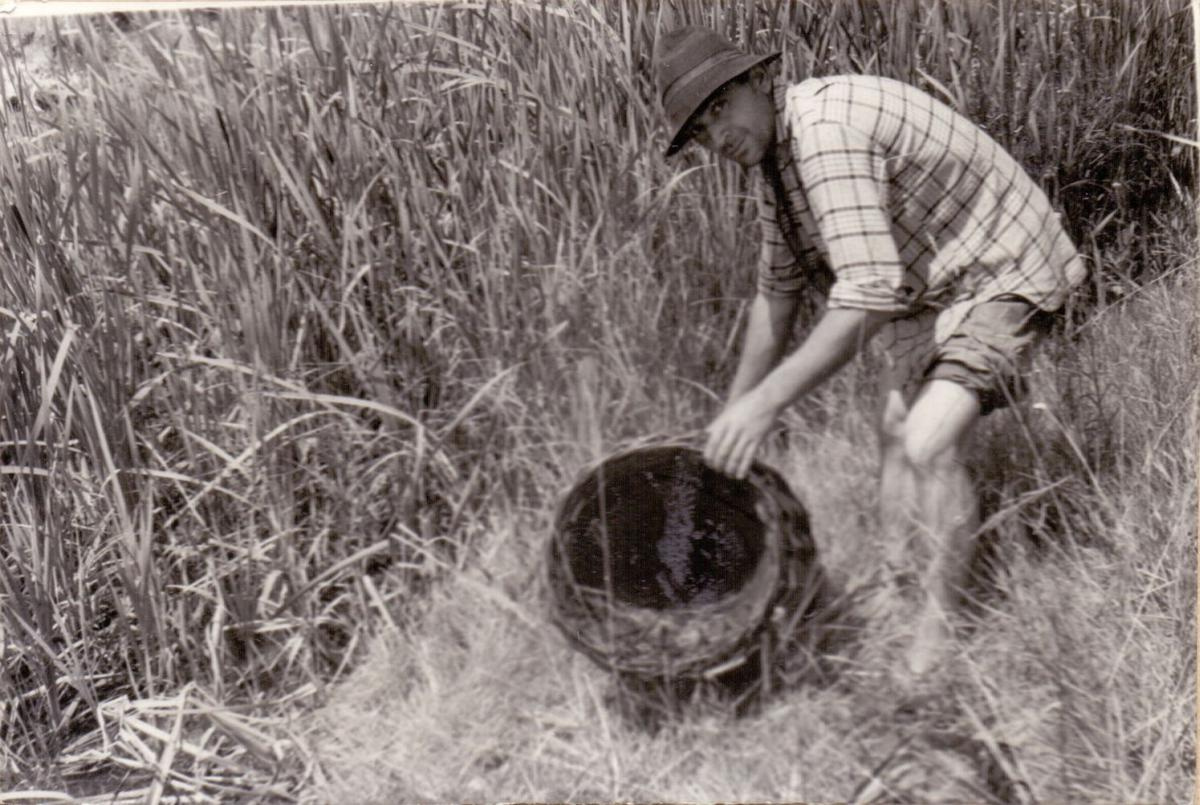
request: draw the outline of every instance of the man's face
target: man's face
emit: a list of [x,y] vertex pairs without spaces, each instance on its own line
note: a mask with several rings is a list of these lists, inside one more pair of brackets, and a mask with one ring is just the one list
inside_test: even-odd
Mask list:
[[734,80],[723,86],[691,123],[692,135],[696,142],[717,155],[733,160],[745,167],[757,165],[775,142],[774,105],[761,77],[753,75],[746,80]]

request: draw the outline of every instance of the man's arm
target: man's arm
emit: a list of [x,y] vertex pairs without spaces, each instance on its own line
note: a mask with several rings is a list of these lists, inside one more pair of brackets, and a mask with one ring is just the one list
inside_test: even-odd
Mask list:
[[801,346],[766,375],[761,381],[732,401],[710,426],[704,455],[707,462],[713,468],[737,478],[744,478],[759,446],[780,412],[791,403],[810,392],[839,370],[895,313],[839,308],[826,311]]
[[730,404],[755,387],[776,365],[782,357],[799,308],[798,298],[772,296],[759,292],[752,302],[741,354],[737,370],[727,398]]

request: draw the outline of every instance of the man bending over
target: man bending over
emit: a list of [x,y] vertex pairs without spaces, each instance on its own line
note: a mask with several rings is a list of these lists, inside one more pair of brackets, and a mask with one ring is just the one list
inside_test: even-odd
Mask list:
[[[973,123],[929,95],[899,81],[869,76],[829,76],[784,86],[767,68],[779,54],[747,54],[705,27],[686,27],[664,35],[656,59],[658,89],[671,136],[668,157],[692,140],[723,158],[761,170],[758,199],[761,240],[757,283],[739,363],[725,408],[708,428],[705,459],[714,469],[742,478],[779,413],[841,369],[871,337],[881,337],[886,355],[880,421],[882,522],[892,556],[906,556],[911,538],[926,544],[929,562],[920,579],[920,605],[906,659],[910,672],[924,674],[942,656],[978,526],[977,498],[964,460],[967,437],[978,418],[1018,397],[1030,347],[1044,329],[1046,318],[1085,277],[1085,268],[1043,192],[1008,153]],[[785,350],[803,292],[828,287],[826,310],[797,349]]]

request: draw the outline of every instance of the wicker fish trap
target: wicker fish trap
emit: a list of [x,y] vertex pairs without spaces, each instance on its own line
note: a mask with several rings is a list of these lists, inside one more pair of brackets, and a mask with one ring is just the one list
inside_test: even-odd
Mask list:
[[736,480],[706,467],[699,452],[681,444],[635,448],[612,456],[584,474],[563,498],[556,517],[546,564],[551,617],[569,643],[603,667],[626,677],[662,680],[710,678],[793,641],[821,600],[822,577],[805,512],[778,473],[756,462],[745,480]]

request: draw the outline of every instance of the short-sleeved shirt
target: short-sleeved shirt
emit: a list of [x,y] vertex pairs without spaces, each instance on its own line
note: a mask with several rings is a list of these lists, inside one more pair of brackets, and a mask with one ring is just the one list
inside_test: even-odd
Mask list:
[[[1009,153],[971,121],[922,91],[892,79],[866,76],[832,76],[775,88],[777,139],[774,153],[780,184],[760,176],[758,198],[762,243],[758,266],[758,290],[764,294],[789,296],[801,293],[823,261],[834,274],[827,306],[911,314],[959,309],[964,317],[974,303],[1009,294],[1020,295],[1045,311],[1060,308],[1069,290],[1083,280],[1087,271],[1044,193]],[[954,321],[938,321],[938,331],[956,326]],[[777,196],[786,201],[785,215],[777,211]]]

